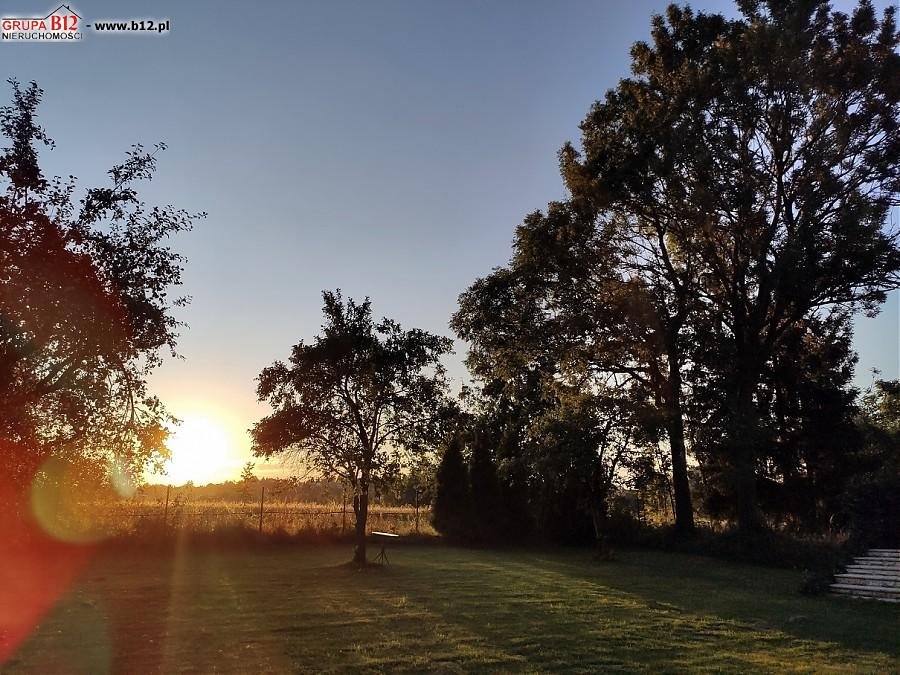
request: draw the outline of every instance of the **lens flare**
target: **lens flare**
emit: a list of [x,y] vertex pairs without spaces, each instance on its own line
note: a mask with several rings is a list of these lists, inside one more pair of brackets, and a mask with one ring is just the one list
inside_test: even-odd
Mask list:
[[125,499],[129,499],[133,497],[137,490],[137,483],[132,472],[129,467],[119,460],[116,460],[110,467],[109,477],[113,487],[118,495]]
[[49,458],[35,475],[31,485],[30,502],[32,516],[46,534],[62,542],[84,544],[96,542],[108,534],[98,524],[96,514],[99,507],[96,497],[102,489],[102,477],[86,468],[59,458]]

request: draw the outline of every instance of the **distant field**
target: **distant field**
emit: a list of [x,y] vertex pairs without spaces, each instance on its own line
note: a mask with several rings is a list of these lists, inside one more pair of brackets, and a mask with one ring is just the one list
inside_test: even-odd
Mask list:
[[437,546],[397,546],[388,568],[361,571],[340,565],[349,558],[349,547],[274,548],[216,554],[183,552],[173,558],[106,554],[94,560],[75,587],[1,671],[11,673],[198,672],[421,671],[583,671],[619,670],[729,672],[900,672],[900,606],[823,597],[809,598],[796,594],[800,575],[676,554],[622,552],[611,562],[596,563],[586,551],[484,552]]
[[[236,526],[258,529],[260,522],[260,506],[258,500],[248,502],[216,500],[189,501],[173,498],[167,507],[162,501],[127,500],[79,505],[58,516],[62,522],[57,528],[86,534],[86,539],[99,539],[112,534],[159,527],[164,521],[169,528],[196,531],[207,531]],[[283,531],[293,535],[299,533],[333,534],[352,531],[355,523],[352,506],[339,503],[326,504],[306,502],[289,502],[271,499],[263,503],[262,528],[264,532]],[[367,530],[380,529],[403,535],[417,533],[416,508],[408,506],[393,507],[370,505]],[[430,509],[419,508],[418,533],[425,535],[436,535],[430,523]]]

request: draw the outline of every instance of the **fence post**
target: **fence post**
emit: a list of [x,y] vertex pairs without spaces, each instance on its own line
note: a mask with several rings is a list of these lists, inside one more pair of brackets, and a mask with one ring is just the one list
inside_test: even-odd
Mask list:
[[261,494],[260,498],[259,519],[259,525],[258,527],[260,535],[263,530],[263,511],[264,505],[265,485],[261,481]]
[[419,535],[419,488],[417,485],[414,492],[415,496],[415,533]]
[[164,529],[167,527],[167,518],[169,503],[170,492],[171,486],[167,485],[166,497],[164,511],[163,525]]

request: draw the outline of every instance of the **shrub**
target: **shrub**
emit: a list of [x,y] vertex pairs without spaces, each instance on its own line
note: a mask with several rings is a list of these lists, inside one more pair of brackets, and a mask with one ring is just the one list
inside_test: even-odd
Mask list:
[[641,520],[638,511],[633,501],[622,496],[618,496],[612,500],[605,523],[605,535],[608,541],[613,544],[626,545],[640,544],[643,539],[647,538],[648,533],[651,529]]
[[802,594],[815,596],[823,594],[827,592],[834,581],[834,570],[820,567],[811,569],[805,570],[803,580],[801,584],[800,591]]
[[872,547],[900,547],[900,476],[885,473],[875,476],[870,476],[849,488],[844,498],[843,519],[850,534],[850,542],[854,550],[862,550]]
[[629,527],[616,528],[610,533],[616,535],[619,539],[610,539],[610,543],[702,555],[739,562],[779,568],[810,570],[834,571],[849,559],[849,553],[846,541],[835,537],[825,537],[799,536],[784,532],[766,530],[747,534],[734,529],[720,532],[700,526],[692,537],[685,537],[676,531],[673,526],[649,527],[634,520]]

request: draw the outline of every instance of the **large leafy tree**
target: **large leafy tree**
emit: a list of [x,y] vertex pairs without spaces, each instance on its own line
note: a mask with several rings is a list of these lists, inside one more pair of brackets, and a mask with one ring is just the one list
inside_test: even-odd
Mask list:
[[495,426],[516,431],[515,456],[510,457],[498,446],[497,458],[503,468],[524,468],[528,478],[530,511],[543,534],[568,540],[583,538],[585,524],[602,544],[609,500],[649,441],[659,441],[658,385],[664,378],[659,374],[657,334],[640,299],[644,288],[621,275],[615,233],[590,220],[586,222],[566,204],[551,204],[546,214],[531,214],[517,230],[514,253],[509,265],[474,283],[460,298],[460,307],[451,324],[472,345],[466,362],[482,383],[481,414]]
[[[605,548],[608,512],[614,492],[633,476],[634,460],[643,454],[646,441],[642,426],[638,421],[643,406],[630,400],[628,387],[609,387],[590,393],[580,388],[556,385],[554,404],[532,421],[525,433],[526,451],[530,456],[540,491],[550,494],[543,498],[538,517],[545,531],[563,540],[579,539],[578,514],[586,515],[599,549]],[[559,520],[576,521],[572,523],[552,522]]]
[[[460,298],[460,307],[451,324],[472,346],[467,362],[474,374],[485,380],[495,379],[514,385],[517,372],[544,372],[546,381],[558,380],[589,394],[612,389],[620,399],[643,406],[642,420],[650,423],[645,436],[664,429],[672,459],[677,525],[683,533],[693,528],[693,512],[688,482],[684,425],[682,375],[689,310],[688,275],[684,265],[673,260],[658,233],[640,228],[632,232],[611,214],[598,212],[584,199],[549,205],[546,213],[533,213],[517,229],[510,264],[475,282]],[[585,438],[593,435],[591,429],[585,428]]]
[[[860,435],[855,423],[857,390],[851,386],[856,358],[852,349],[850,317],[845,313],[831,312],[824,321],[809,317],[795,324],[786,333],[763,373],[757,395],[760,443],[757,474],[760,510],[772,521],[794,521],[809,529],[825,528],[839,506],[839,498],[849,480],[862,469],[860,454]],[[693,400],[702,413],[698,413],[695,434],[699,460],[709,503],[715,512],[734,511],[734,495],[731,489],[729,457],[730,441],[727,431],[730,409],[720,392],[727,390],[728,368],[717,371],[707,370],[702,381],[694,380]]]
[[24,88],[11,79],[12,103],[0,109],[0,131],[6,143],[0,154],[0,456],[3,462],[3,483],[10,498],[31,481],[39,466],[50,457],[85,464],[103,473],[113,466],[134,473],[165,456],[166,425],[170,419],[159,401],[148,392],[147,377],[167,352],[174,352],[179,325],[171,310],[185,301],[169,296],[181,279],[181,257],[168,248],[169,237],[190,227],[193,216],[171,207],[148,207],[138,198],[137,183],[151,178],[156,168],[156,156],[135,145],[123,162],[109,170],[110,186],[89,189],[77,198],[75,179],[46,178],[40,167],[39,150],[54,144],[37,121],[42,92],[34,83]]
[[653,19],[652,44],[638,43],[632,51],[634,77],[624,80],[594,107],[582,125],[582,151],[567,146],[562,153],[563,170],[573,196],[598,211],[608,211],[633,232],[656,232],[657,248],[688,273],[681,277],[694,302],[691,320],[709,340],[709,370],[723,374],[728,460],[739,525],[748,530],[761,525],[756,486],[765,437],[759,396],[765,374],[791,328],[806,318],[824,319],[831,312],[875,311],[888,290],[897,287],[900,262],[896,233],[885,232],[886,216],[900,195],[900,104],[898,34],[892,7],[879,20],[869,2],[861,1],[851,16],[832,11],[825,0],[762,1],[744,0],[738,3],[744,17],[734,20],[671,6],[666,16]]
[[251,431],[255,453],[261,456],[289,454],[321,475],[346,481],[354,490],[353,506],[356,517],[356,543],[354,562],[366,563],[366,528],[370,488],[396,476],[411,455],[434,448],[453,412],[446,395],[446,378],[440,358],[451,351],[452,340],[417,329],[405,330],[396,322],[385,318],[377,324],[372,317],[370,301],[344,300],[339,292],[323,292],[325,320],[321,332],[310,345],[301,342],[294,346],[288,363],[277,361],[259,374],[257,392],[259,400],[270,404],[274,412],[254,425]]
[[846,487],[847,479],[859,471],[860,434],[855,424],[857,390],[851,385],[857,358],[852,349],[850,319],[846,314],[831,312],[826,321],[816,321],[811,318],[798,323],[787,332],[763,377],[758,397],[763,415],[762,425],[770,439],[762,453],[761,474],[774,484],[783,496],[779,501],[809,529],[822,529],[836,512],[839,497]]

